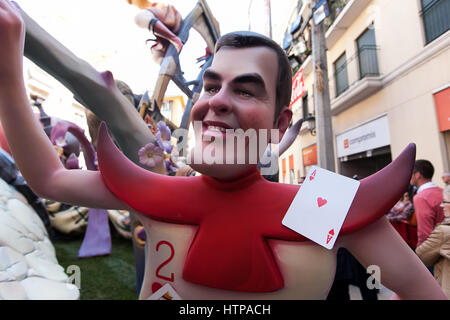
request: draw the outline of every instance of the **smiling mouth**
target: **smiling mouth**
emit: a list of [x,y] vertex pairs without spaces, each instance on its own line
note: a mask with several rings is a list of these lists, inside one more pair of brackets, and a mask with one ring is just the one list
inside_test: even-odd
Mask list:
[[210,126],[212,125],[208,126],[207,125],[207,130],[209,131],[224,132],[225,134],[226,130],[224,127],[214,126]]
[[207,121],[202,123],[202,134],[205,136],[221,136],[223,137],[230,133],[234,131],[232,127],[225,123]]

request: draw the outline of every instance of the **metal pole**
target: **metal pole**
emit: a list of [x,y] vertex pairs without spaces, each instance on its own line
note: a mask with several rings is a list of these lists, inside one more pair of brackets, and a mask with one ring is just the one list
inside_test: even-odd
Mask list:
[[251,31],[251,9],[253,0],[251,0],[249,1],[248,12],[248,18],[249,22],[248,31]]
[[271,1],[269,0],[265,0],[266,15],[267,19],[266,30],[266,35],[270,38],[272,38],[272,27],[271,10]]
[[[323,168],[335,172],[335,159],[332,124],[331,118],[330,103],[328,80],[327,59],[326,46],[323,22],[316,26],[313,21],[312,36],[312,52],[314,79],[314,99],[317,139],[318,165]],[[320,0],[313,0],[314,7]]]

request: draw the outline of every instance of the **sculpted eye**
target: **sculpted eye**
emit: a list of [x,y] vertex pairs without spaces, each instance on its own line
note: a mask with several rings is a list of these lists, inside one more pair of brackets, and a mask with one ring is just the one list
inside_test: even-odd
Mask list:
[[219,92],[220,88],[219,88],[215,86],[205,86],[204,91],[205,89],[205,92],[210,94],[214,94],[218,92]]
[[254,96],[251,92],[244,90],[238,90],[238,94],[244,97],[245,97],[249,98]]

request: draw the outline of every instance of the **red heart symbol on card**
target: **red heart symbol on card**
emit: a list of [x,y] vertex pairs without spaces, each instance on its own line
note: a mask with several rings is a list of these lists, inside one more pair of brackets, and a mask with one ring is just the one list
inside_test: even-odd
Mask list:
[[317,198],[317,203],[319,208],[326,204],[327,204],[327,200],[320,197]]

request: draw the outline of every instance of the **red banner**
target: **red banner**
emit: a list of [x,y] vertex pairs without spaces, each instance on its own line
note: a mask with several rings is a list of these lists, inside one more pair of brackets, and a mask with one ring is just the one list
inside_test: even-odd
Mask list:
[[292,108],[292,105],[300,99],[305,93],[305,88],[303,76],[303,70],[301,67],[298,72],[294,75],[292,82],[292,93],[291,100],[289,108]]
[[441,132],[445,131],[450,130],[450,87],[447,88],[439,92],[434,94],[434,98],[437,111],[439,126]]

